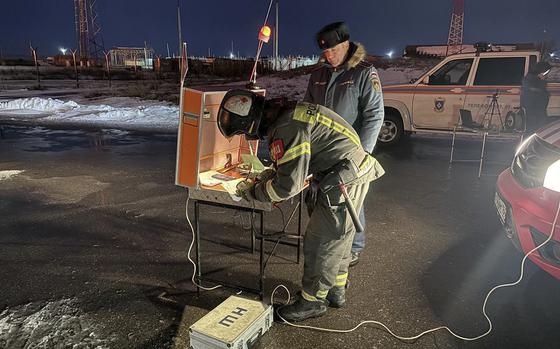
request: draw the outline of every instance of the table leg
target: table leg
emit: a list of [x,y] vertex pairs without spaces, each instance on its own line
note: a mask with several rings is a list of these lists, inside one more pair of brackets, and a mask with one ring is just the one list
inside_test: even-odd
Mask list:
[[255,254],[256,240],[254,222],[254,211],[251,211],[251,215],[250,222],[251,222],[250,226],[251,232],[251,248],[252,254]]
[[260,237],[261,235],[260,244],[260,278],[259,282],[260,298],[262,301],[264,298],[264,271],[265,273],[264,266],[265,261],[264,257],[265,251],[264,246],[265,248],[264,227],[264,212],[260,211]]

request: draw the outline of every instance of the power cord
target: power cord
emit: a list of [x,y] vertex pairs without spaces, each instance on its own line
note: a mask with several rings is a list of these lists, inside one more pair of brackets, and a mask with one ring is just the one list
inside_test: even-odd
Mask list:
[[[381,322],[373,320],[366,320],[349,329],[334,329],[311,326],[294,324],[286,320],[277,312],[278,317],[286,324],[293,327],[334,333],[349,333],[354,331],[366,324],[374,324],[381,327],[398,340],[405,341],[411,341],[416,340],[428,334],[441,330],[445,330],[458,339],[465,341],[476,341],[490,334],[493,328],[492,322],[486,311],[486,307],[490,297],[496,290],[503,288],[516,286],[522,281],[524,274],[525,262],[530,255],[544,246],[552,240],[560,212],[560,201],[559,199],[555,216],[553,220],[549,237],[542,243],[525,254],[520,265],[520,275],[517,281],[496,286],[489,291],[485,298],[482,309],[483,314],[487,321],[489,326],[488,330],[484,333],[475,337],[464,337],[457,334],[446,326],[442,326],[427,330],[417,335],[408,337],[400,336],[395,333],[387,326]],[[199,289],[210,291],[224,286],[218,285],[210,288],[199,285],[195,279],[197,268],[196,264],[191,257],[191,253],[196,237],[196,233],[190,220],[188,213],[188,206],[190,193],[187,193],[187,197],[185,211],[186,218],[192,233],[192,240],[188,250],[188,258],[193,266],[193,272],[191,280]],[[280,284],[275,287],[271,294],[271,304],[274,305],[274,295],[279,288],[282,288],[287,292],[288,298],[285,304],[289,304],[291,297],[289,290],[285,285]]]
[[[526,260],[530,255],[544,246],[552,240],[560,212],[560,199],[559,201],[549,237],[542,243],[524,255],[521,264],[520,276],[515,282],[498,285],[490,290],[487,295],[483,304],[482,311],[488,323],[489,327],[485,333],[475,337],[464,337],[459,335],[454,332],[447,326],[442,326],[425,331],[415,336],[407,337],[397,335],[384,324],[378,321],[370,320],[363,321],[351,329],[333,329],[302,325],[293,324],[281,317],[281,315],[277,312],[278,317],[283,320],[286,324],[293,327],[320,331],[324,332],[341,333],[347,333],[355,331],[363,325],[368,324],[375,324],[380,326],[394,337],[402,341],[413,341],[427,334],[442,330],[446,330],[453,336],[464,341],[476,341],[490,334],[493,328],[491,320],[486,312],[486,306],[491,295],[497,290],[501,288],[512,287],[518,285],[522,280],[524,276],[524,269]],[[274,293],[280,288],[285,289],[288,295],[287,305],[290,301],[290,293],[287,287],[283,285],[278,285],[273,289],[271,296],[271,304],[274,304]]]
[[189,247],[187,256],[189,261],[193,264],[193,273],[191,279],[192,283],[201,289],[209,291],[214,290],[218,288],[223,287],[222,285],[218,285],[213,287],[207,288],[209,287],[204,287],[198,284],[195,279],[197,270],[197,266],[195,262],[191,259],[191,253],[197,233],[194,229],[189,217],[188,212],[188,205],[190,197],[190,193],[191,192],[187,191],[187,197],[185,209],[185,213],[186,219],[188,223],[192,233],[192,239],[191,243]]

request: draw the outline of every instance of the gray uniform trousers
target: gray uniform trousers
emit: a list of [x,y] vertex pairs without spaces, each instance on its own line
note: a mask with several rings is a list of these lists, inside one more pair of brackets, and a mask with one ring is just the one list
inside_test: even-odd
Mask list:
[[[337,187],[326,193],[318,192],[317,202],[311,214],[304,238],[304,272],[302,281],[303,297],[308,299],[313,298],[324,299],[331,288],[336,286],[343,287],[346,283],[351,255],[352,244],[356,230],[349,213],[344,203],[344,199]],[[348,193],[353,202],[356,212],[360,212],[370,184],[368,180],[364,183],[358,183],[347,187]]]

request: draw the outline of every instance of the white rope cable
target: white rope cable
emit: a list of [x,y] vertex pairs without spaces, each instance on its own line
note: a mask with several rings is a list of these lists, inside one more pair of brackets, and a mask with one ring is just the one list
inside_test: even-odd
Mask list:
[[[447,326],[441,326],[424,331],[417,335],[408,337],[398,335],[382,322],[373,320],[366,320],[349,329],[336,329],[294,324],[286,320],[276,311],[279,318],[286,324],[292,327],[334,333],[349,333],[354,331],[366,324],[374,324],[381,327],[395,338],[402,341],[412,341],[420,338],[430,333],[442,330],[445,330],[458,339],[465,341],[476,341],[490,334],[493,328],[492,322],[486,311],[487,304],[492,294],[498,289],[516,286],[522,281],[524,274],[525,263],[530,255],[544,246],[553,239],[555,229],[560,213],[560,200],[559,200],[549,236],[545,241],[525,254],[520,266],[520,276],[515,282],[503,284],[496,286],[489,291],[485,298],[482,309],[483,314],[487,321],[489,328],[485,333],[475,337],[465,337],[457,334]],[[192,233],[192,240],[188,250],[188,260],[193,264],[193,272],[191,280],[199,289],[210,291],[224,286],[218,285],[210,288],[199,285],[195,280],[197,266],[191,257],[191,253],[196,237],[196,233],[188,215],[188,206],[190,195],[188,192],[185,209],[185,215]],[[285,304],[289,304],[291,297],[289,290],[286,286],[280,284],[275,287],[271,294],[271,304],[274,305],[274,295],[279,288],[283,288],[287,292],[288,298]]]
[[[351,329],[333,329],[302,325],[293,324],[286,320],[277,312],[278,317],[284,321],[287,325],[297,328],[310,329],[324,332],[341,333],[348,333],[356,330],[366,324],[375,324],[380,326],[395,338],[404,341],[412,341],[418,339],[427,334],[442,330],[446,330],[453,336],[464,341],[475,341],[484,337],[491,333],[493,328],[491,320],[486,311],[486,307],[489,299],[493,292],[501,288],[511,287],[520,283],[524,276],[524,269],[526,260],[530,255],[544,246],[552,240],[560,212],[560,200],[559,200],[555,216],[552,225],[549,237],[542,243],[524,255],[521,265],[520,275],[516,282],[498,285],[490,290],[487,295],[483,304],[482,311],[488,323],[489,327],[485,333],[475,337],[466,337],[458,335],[447,326],[442,326],[427,330],[417,335],[409,337],[400,336],[391,331],[390,328],[381,322],[372,320],[363,321]],[[278,288],[284,288],[288,295],[288,301],[285,303],[288,304],[290,300],[290,293],[286,286],[282,285],[278,285],[272,292],[271,297],[271,304],[274,304],[274,294]]]
[[194,229],[189,217],[188,212],[188,205],[190,196],[190,192],[187,192],[187,198],[185,208],[185,213],[186,219],[188,223],[192,233],[192,239],[191,243],[189,247],[187,256],[189,261],[193,264],[193,272],[191,280],[193,284],[200,288],[200,289],[210,291],[222,287],[222,285],[218,285],[210,288],[204,287],[198,284],[195,280],[196,273],[197,271],[197,267],[196,263],[192,260],[191,256],[191,252],[195,241],[197,232],[196,233]]
[[265,19],[263,25],[264,26],[266,26],[271,10],[274,0],[271,0],[268,7],[267,13],[265,17]]

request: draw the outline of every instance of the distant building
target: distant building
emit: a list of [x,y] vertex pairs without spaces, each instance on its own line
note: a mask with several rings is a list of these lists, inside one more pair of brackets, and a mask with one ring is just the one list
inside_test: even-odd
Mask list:
[[[410,45],[405,48],[404,57],[417,57],[421,56],[430,57],[444,57],[448,55],[448,45]],[[534,44],[521,43],[523,44],[492,44],[492,51],[505,52],[521,50],[532,50],[536,49]],[[461,53],[471,53],[476,52],[475,44],[469,45],[465,44],[460,46],[457,51]]]
[[116,67],[140,67],[144,69],[153,69],[153,62],[154,50],[150,48],[138,47],[117,47],[110,50],[110,62],[111,66]]
[[52,62],[55,66],[59,66],[68,67],[73,66],[73,56],[71,55],[56,55],[52,57]]

